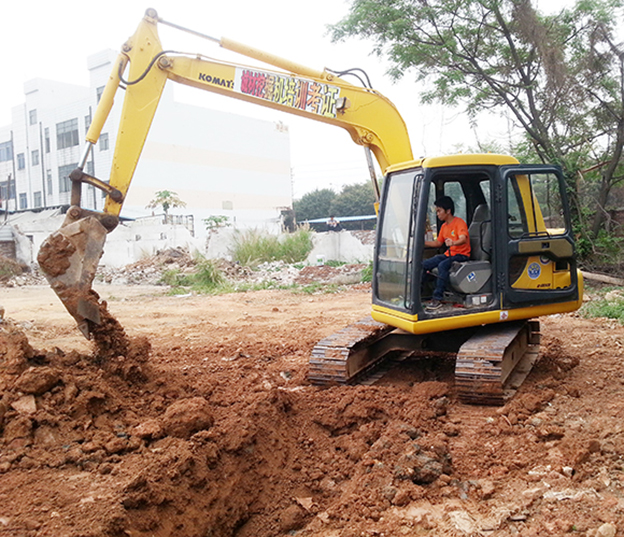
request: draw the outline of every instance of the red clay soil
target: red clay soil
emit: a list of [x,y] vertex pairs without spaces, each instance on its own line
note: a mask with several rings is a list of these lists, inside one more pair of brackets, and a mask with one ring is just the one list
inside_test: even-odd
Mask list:
[[453,360],[429,357],[406,360],[373,386],[313,387],[306,380],[308,355],[316,341],[368,314],[369,291],[359,288],[340,293],[309,296],[279,290],[212,297],[161,297],[116,295],[107,306],[129,334],[126,354],[104,356],[86,348],[76,330],[50,313],[53,299],[42,292],[41,305],[15,294],[29,290],[16,288],[0,298],[12,318],[11,303],[32,309],[0,325],[0,377],[2,432],[0,439],[0,535],[31,537],[166,537],[257,537],[447,536],[578,535],[600,537],[624,533],[624,327],[607,320],[584,320],[573,314],[542,319],[542,356],[515,399],[500,408],[467,406],[458,402],[453,383]]

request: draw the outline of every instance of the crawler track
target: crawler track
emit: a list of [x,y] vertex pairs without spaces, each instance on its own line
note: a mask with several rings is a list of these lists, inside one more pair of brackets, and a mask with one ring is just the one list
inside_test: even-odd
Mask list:
[[321,385],[350,383],[365,375],[366,371],[378,364],[384,358],[375,351],[374,344],[395,329],[391,326],[375,321],[369,316],[335,333],[320,341],[313,349],[309,364],[309,371],[308,378],[314,384]]
[[465,403],[488,405],[501,405],[514,394],[527,376],[538,357],[540,337],[538,320],[526,322],[508,323],[504,325],[491,325],[483,328],[462,345],[457,355],[455,374],[455,382],[459,397]]
[[313,384],[322,385],[355,383],[372,384],[381,378],[388,370],[414,351],[441,352],[456,352],[455,382],[459,399],[464,403],[487,405],[500,405],[513,395],[529,373],[538,356],[540,336],[538,321],[524,321],[485,326],[468,332],[456,331],[420,336],[405,332],[375,321],[369,316],[325,338],[314,347],[310,360],[308,378]]

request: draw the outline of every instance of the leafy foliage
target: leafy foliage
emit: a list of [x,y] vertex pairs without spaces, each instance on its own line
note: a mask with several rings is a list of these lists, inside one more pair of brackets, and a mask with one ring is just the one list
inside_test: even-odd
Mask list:
[[190,287],[201,292],[210,292],[217,289],[225,283],[225,277],[214,261],[202,258],[197,263],[196,271],[189,273],[184,273],[178,270],[169,270],[164,272],[161,279],[162,283],[175,287]]
[[[463,106],[473,119],[483,110],[506,110],[526,135],[526,154],[563,166],[571,199],[576,231],[594,248],[612,188],[624,181],[624,170],[621,165],[624,136],[624,51],[614,38],[614,30],[621,21],[623,0],[582,0],[554,15],[545,15],[537,11],[529,0],[352,0],[349,14],[331,29],[335,41],[351,37],[365,38],[373,42],[373,51],[389,60],[391,75],[398,78],[412,72],[425,91],[420,95],[423,101]],[[593,197],[586,196],[587,185],[595,185]],[[591,199],[589,214],[584,210]],[[583,169],[583,181],[578,180]]]
[[4,282],[12,278],[12,277],[21,275],[23,271],[21,266],[15,261],[7,257],[0,255],[0,282]]
[[295,263],[304,261],[312,250],[313,246],[310,229],[300,228],[294,233],[278,236],[256,230],[236,231],[234,238],[234,244],[232,248],[232,258],[243,265],[254,266],[264,262],[281,261],[288,263]]
[[164,214],[167,215],[170,208],[186,207],[186,203],[179,198],[176,192],[165,190],[155,192],[155,196],[146,207],[151,209],[159,207],[162,207]]
[[211,231],[221,228],[231,226],[231,222],[229,221],[229,217],[224,215],[211,215],[210,217],[203,219],[204,225],[205,223],[206,230]]
[[374,206],[375,200],[374,191],[369,181],[364,183],[344,186],[340,194],[336,196],[331,205],[331,213],[336,215],[349,216],[358,216],[375,214],[375,210]]
[[372,282],[373,278],[373,264],[374,263],[370,262],[369,263],[362,273],[362,280],[360,280],[364,283],[368,283]]
[[616,290],[611,289],[602,291],[601,296],[583,305],[580,312],[583,316],[587,318],[604,317],[618,320],[620,324],[624,324],[624,295],[621,294],[621,290]]
[[[338,216],[358,216],[375,214],[375,195],[370,181],[362,183],[344,186],[341,192],[337,194],[330,189],[316,190],[305,195],[301,199],[294,202],[297,221],[301,222],[321,218],[327,218],[332,215]],[[342,224],[345,229],[350,227],[343,222]],[[354,229],[360,228],[357,224]]]
[[294,201],[293,206],[296,216],[298,222],[320,218],[325,218],[329,216],[331,211],[331,205],[337,195],[332,189],[317,189],[306,194],[300,199]]

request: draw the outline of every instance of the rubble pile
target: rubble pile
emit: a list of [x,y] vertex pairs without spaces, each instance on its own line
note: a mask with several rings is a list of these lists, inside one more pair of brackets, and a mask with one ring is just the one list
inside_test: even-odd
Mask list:
[[192,272],[195,268],[196,261],[186,248],[178,247],[164,250],[121,268],[99,267],[97,275],[98,280],[109,284],[132,285],[158,285],[162,283],[163,274],[167,271]]
[[[225,259],[219,259],[214,262],[228,281],[256,284],[270,283],[276,286],[307,285],[314,283],[321,283],[343,285],[361,283],[362,271],[366,268],[366,264],[347,264],[339,266],[291,264],[278,261],[262,263],[253,269]],[[99,266],[96,276],[96,282],[118,285],[164,285],[163,276],[170,271],[184,274],[194,272],[201,259],[191,255],[187,249],[179,247],[167,249],[133,263],[120,268]],[[46,280],[36,264],[29,272],[24,272],[5,280],[0,279],[0,284],[9,287],[32,285],[46,285]]]

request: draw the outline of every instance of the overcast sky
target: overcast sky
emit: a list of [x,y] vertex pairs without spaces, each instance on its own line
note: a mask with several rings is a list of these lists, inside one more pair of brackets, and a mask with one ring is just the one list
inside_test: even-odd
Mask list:
[[[119,50],[124,41],[133,34],[147,7],[154,7],[163,19],[218,38],[228,37],[316,69],[327,67],[338,70],[359,67],[369,72],[374,87],[395,103],[407,123],[415,157],[451,153],[459,147],[475,147],[478,140],[509,136],[508,123],[504,117],[480,125],[477,132],[469,126],[463,114],[438,106],[424,107],[418,103],[418,88],[410,75],[396,85],[390,81],[380,60],[370,55],[371,45],[355,41],[332,44],[326,33],[326,25],[338,22],[347,12],[349,3],[342,0],[225,0],[218,2],[211,0],[108,0],[102,3],[79,0],[16,0],[4,2],[0,24],[0,41],[4,65],[0,94],[0,126],[10,124],[11,108],[24,102],[23,83],[37,77],[88,86],[87,56],[105,49]],[[176,85],[175,100],[286,123],[290,129],[294,198],[317,188],[331,187],[338,192],[343,185],[369,180],[362,147],[354,145],[348,134],[341,129],[201,91]],[[200,52],[213,57],[225,57],[217,45],[161,26],[159,31],[163,47],[188,52]],[[554,4],[570,4],[571,0],[543,0],[551,9]]]

